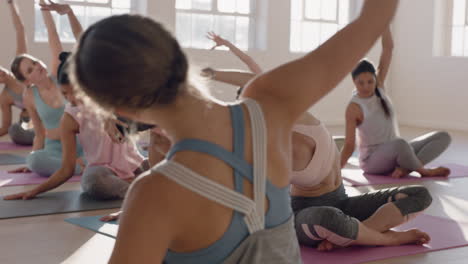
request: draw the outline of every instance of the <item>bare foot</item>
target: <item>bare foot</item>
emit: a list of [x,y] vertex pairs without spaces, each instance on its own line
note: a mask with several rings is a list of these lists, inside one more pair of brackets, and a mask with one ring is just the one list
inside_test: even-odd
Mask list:
[[391,177],[394,178],[400,178],[408,176],[408,175],[410,172],[411,171],[401,168],[397,167],[399,168],[397,168],[392,172]]
[[317,246],[317,250],[323,252],[328,252],[334,250],[332,249],[340,248],[340,247],[332,243],[327,240],[324,240]]
[[424,177],[448,177],[451,171],[448,168],[444,167],[436,167],[438,168],[430,169],[426,169],[424,173],[421,173],[421,176]]
[[420,245],[428,243],[431,239],[429,235],[428,234],[417,229],[410,229],[412,230],[404,231],[405,232],[388,231],[384,234],[387,234],[393,236],[393,240],[392,245],[395,246],[409,244],[413,244]]

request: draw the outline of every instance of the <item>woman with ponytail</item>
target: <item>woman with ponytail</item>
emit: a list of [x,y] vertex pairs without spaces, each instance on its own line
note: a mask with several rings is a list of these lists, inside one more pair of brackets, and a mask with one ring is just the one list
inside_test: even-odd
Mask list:
[[[44,177],[48,177],[61,168],[62,160],[62,147],[60,139],[60,120],[64,112],[66,100],[62,95],[57,81],[57,77],[56,73],[61,62],[59,56],[63,50],[62,46],[51,11],[57,12],[62,15],[66,14],[75,37],[77,40],[82,30],[81,25],[69,5],[57,4],[50,1],[40,0],[39,2],[44,22],[46,26],[48,35],[48,42],[51,53],[52,60],[49,68],[40,60],[28,54],[19,54],[13,61],[11,67],[11,71],[18,81],[22,82],[27,88],[24,93],[23,99],[25,107],[29,114],[34,127],[35,135],[33,141],[32,151],[26,158],[27,167],[23,167],[10,171],[13,173],[34,172]],[[75,175],[81,173],[84,164],[81,158],[77,160],[74,172]],[[78,158],[82,156],[81,146],[79,146],[76,153]]]
[[358,142],[360,167],[368,174],[389,174],[393,177],[398,178],[406,176],[413,171],[419,172],[422,177],[441,176],[448,176],[450,172],[449,168],[441,167],[430,169],[423,167],[436,158],[447,149],[451,141],[450,135],[446,132],[433,132],[422,136],[408,142],[399,137],[393,105],[385,93],[384,82],[388,72],[392,56],[393,42],[390,28],[384,32],[382,39],[382,52],[379,66],[377,71],[372,63],[363,59],[352,72],[352,76],[356,89],[346,111],[346,136],[345,145],[341,153],[341,166],[344,167],[355,149],[356,128],[358,132]]

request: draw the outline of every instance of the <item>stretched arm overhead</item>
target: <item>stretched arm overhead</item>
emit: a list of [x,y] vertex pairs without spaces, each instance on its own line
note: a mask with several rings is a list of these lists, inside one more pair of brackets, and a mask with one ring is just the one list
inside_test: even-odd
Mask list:
[[[43,19],[47,29],[48,33],[48,37],[49,47],[51,51],[52,60],[51,62],[50,69],[49,73],[56,77],[58,67],[60,63],[59,56],[63,49],[57,30],[54,20],[50,11],[46,10],[42,10]],[[40,4],[41,6],[46,4],[45,0],[40,0]]]
[[41,10],[46,11],[55,11],[59,14],[62,15],[66,14],[68,17],[69,22],[73,33],[76,40],[78,40],[80,36],[83,32],[83,29],[78,19],[74,13],[72,8],[67,4],[58,4],[54,2],[49,0],[50,4],[42,3],[40,4],[41,8]]
[[394,44],[390,27],[388,27],[386,31],[385,30],[382,36],[382,51],[379,63],[377,75],[377,83],[379,88],[385,88],[384,83],[388,73],[392,58]]
[[45,129],[37,111],[34,102],[34,97],[32,89],[25,89],[23,96],[24,103],[25,107],[29,114],[34,127],[35,134],[32,149],[33,151],[43,149],[45,140]]
[[18,8],[14,2],[13,0],[9,0],[8,2],[12,19],[16,34],[16,55],[27,53],[27,46],[26,35],[23,22],[19,14]]
[[211,78],[211,79],[233,85],[238,86],[243,86],[245,85],[256,76],[256,74],[248,72],[236,70],[219,70],[210,68],[206,68],[202,70],[202,76]]
[[287,123],[291,126],[299,116],[338,85],[357,63],[370,49],[383,32],[389,25],[395,13],[399,0],[367,0],[364,4],[359,17],[336,34],[317,49],[301,58],[283,65],[256,78],[244,91],[243,96],[253,98],[262,103],[277,119]]
[[263,72],[262,71],[259,65],[248,55],[242,51],[233,44],[227,40],[221,37],[213,32],[209,32],[207,36],[207,37],[215,42],[215,46],[211,49],[215,49],[217,47],[221,46],[225,46],[240,59],[243,63],[247,65],[251,72],[255,74],[259,74]]

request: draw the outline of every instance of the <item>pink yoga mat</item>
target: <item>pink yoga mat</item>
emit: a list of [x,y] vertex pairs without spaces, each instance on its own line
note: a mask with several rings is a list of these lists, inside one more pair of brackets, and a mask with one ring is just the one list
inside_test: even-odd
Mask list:
[[[0,171],[0,187],[6,186],[27,185],[31,185],[40,184],[46,181],[49,178],[43,177],[42,177],[34,173],[16,173],[12,174],[5,171]],[[80,180],[80,176],[73,176],[72,178],[67,181],[69,182],[79,182]]]
[[425,181],[445,180],[453,178],[468,177],[468,166],[459,165],[450,163],[451,164],[444,164],[438,165],[450,168],[451,172],[448,178],[446,177],[421,177],[418,175],[410,175],[406,177],[397,179],[393,178],[388,175],[375,175],[363,174],[363,171],[360,169],[343,169],[342,172],[343,178],[354,186],[380,185],[381,184],[404,184],[412,182]]
[[353,264],[412,255],[441,250],[460,247],[468,245],[468,241],[463,232],[468,233],[468,223],[458,223],[452,220],[444,218],[431,216],[422,214],[408,223],[394,229],[405,230],[416,228],[428,233],[431,237],[430,243],[422,246],[414,245],[410,245],[390,247],[353,247],[342,249],[338,249],[331,252],[318,252],[315,248],[303,247],[301,249],[302,260],[304,264],[320,263],[321,264]]
[[10,142],[0,142],[0,149],[1,151],[10,150],[29,150],[33,147],[31,146],[17,145],[17,144]]

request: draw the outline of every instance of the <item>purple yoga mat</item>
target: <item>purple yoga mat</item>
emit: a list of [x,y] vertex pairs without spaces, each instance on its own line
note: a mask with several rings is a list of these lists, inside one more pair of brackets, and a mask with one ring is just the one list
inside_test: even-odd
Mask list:
[[406,230],[416,228],[428,233],[431,237],[430,243],[422,246],[414,245],[409,245],[390,247],[353,247],[341,249],[337,249],[331,252],[319,252],[314,248],[302,247],[301,250],[302,259],[304,264],[318,263],[323,264],[353,264],[386,259],[404,256],[412,255],[453,248],[460,247],[468,245],[468,241],[463,231],[468,232],[468,223],[458,223],[452,220],[444,218],[431,216],[422,214],[412,221],[394,229],[399,230]]
[[[0,171],[0,187],[8,186],[25,185],[31,185],[40,184],[46,181],[49,178],[43,177],[42,177],[34,173],[9,173],[5,171]],[[69,182],[79,182],[80,180],[80,176],[73,176],[72,178],[67,181]]]
[[17,144],[10,142],[0,142],[0,149],[1,151],[10,150],[31,150],[32,148],[32,146],[17,145]]
[[[437,166],[442,166],[447,167],[452,171],[448,178],[446,177],[421,177],[418,175],[410,175],[406,177],[395,179],[388,175],[374,175],[364,174],[361,169],[343,169],[342,172],[343,178],[354,186],[366,186],[370,185],[391,184],[404,184],[412,182],[425,181],[445,180],[453,178],[468,177],[468,166],[465,166],[451,163],[449,164],[442,164]],[[429,167],[435,167],[434,165]]]

